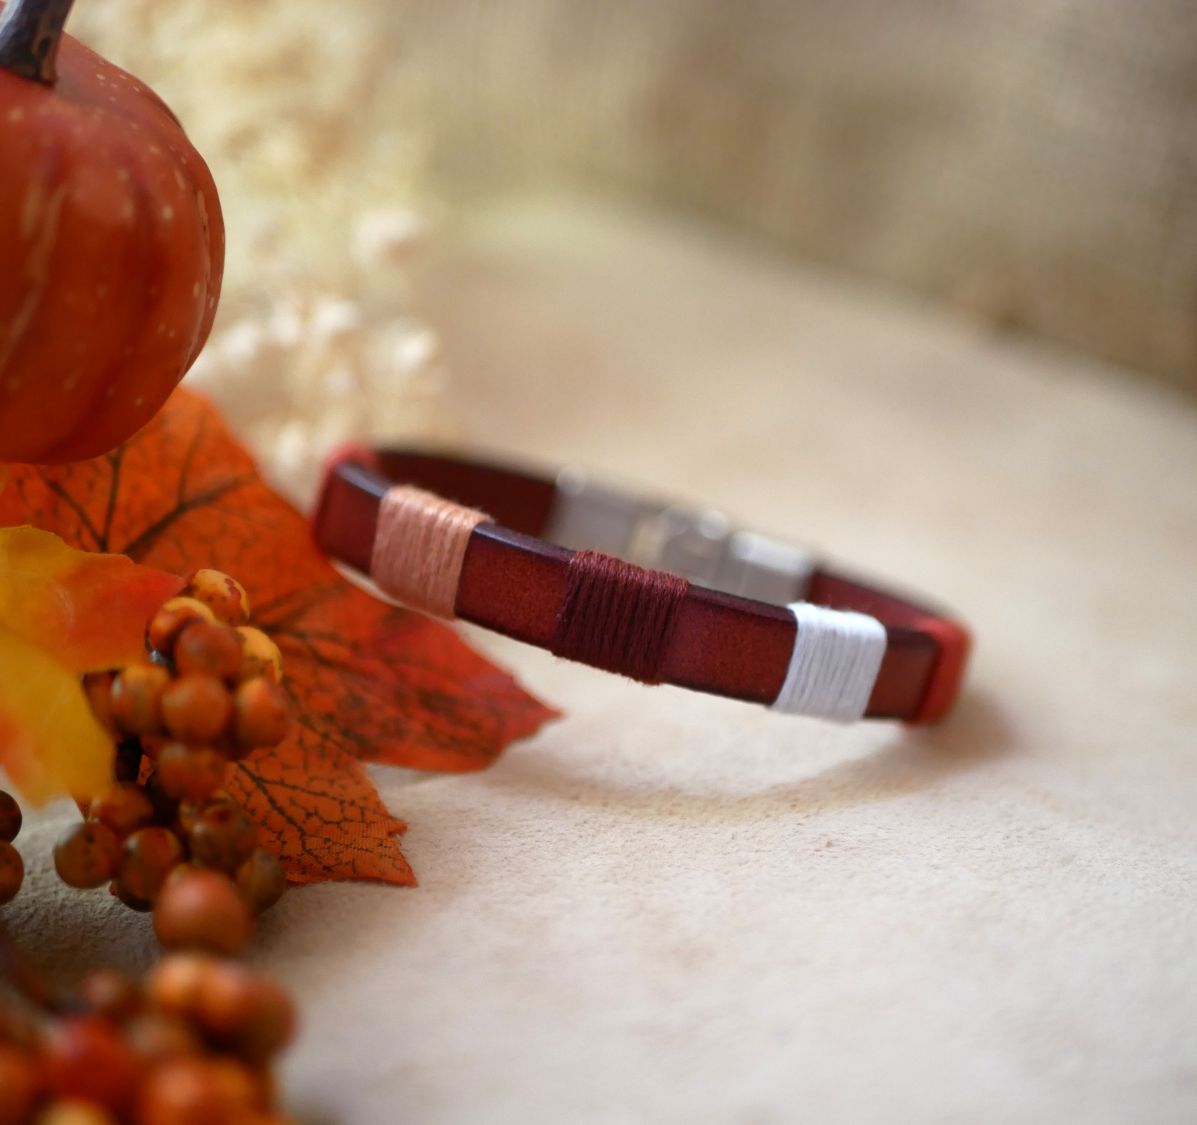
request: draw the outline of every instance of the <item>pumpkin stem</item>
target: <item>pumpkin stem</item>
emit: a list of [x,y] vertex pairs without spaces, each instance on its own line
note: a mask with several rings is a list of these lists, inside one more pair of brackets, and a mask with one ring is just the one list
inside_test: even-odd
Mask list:
[[19,76],[52,86],[57,78],[56,64],[59,45],[65,22],[73,4],[73,0],[8,0],[0,17],[0,68]]

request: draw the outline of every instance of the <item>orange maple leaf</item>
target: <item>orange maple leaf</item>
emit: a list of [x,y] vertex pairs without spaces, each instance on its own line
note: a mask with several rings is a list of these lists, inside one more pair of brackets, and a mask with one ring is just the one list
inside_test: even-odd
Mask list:
[[85,549],[125,554],[136,560],[180,575],[201,566],[223,569],[244,582],[253,605],[255,622],[279,643],[298,720],[295,731],[280,747],[256,753],[237,766],[229,785],[278,851],[295,883],[359,877],[408,884],[415,881],[394,837],[404,826],[389,815],[360,761],[366,760],[424,770],[463,771],[484,768],[514,739],[530,734],[556,713],[525,693],[510,676],[469,648],[451,629],[420,615],[382,603],[343,579],[313,546],[305,519],[261,480],[248,453],[232,438],[218,412],[201,397],[181,389],[149,425],[117,450],[92,461],[46,468],[11,466],[8,484],[0,494],[0,526],[29,522]]

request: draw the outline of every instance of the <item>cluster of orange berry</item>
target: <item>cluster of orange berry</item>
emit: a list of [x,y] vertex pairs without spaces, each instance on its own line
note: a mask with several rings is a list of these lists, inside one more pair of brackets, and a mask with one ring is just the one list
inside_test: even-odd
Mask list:
[[249,625],[249,602],[244,588],[231,577],[215,570],[200,570],[191,575],[181,595],[166,602],[148,623],[146,659],[119,671],[89,675],[84,683],[93,711],[119,741],[116,782],[84,808],[85,820],[68,831],[55,847],[54,865],[64,883],[85,890],[108,883],[113,894],[135,910],[154,911],[154,929],[167,949],[196,948],[223,955],[239,954],[250,937],[254,915],[275,903],[287,887],[278,858],[257,844],[257,826],[222,789],[231,763],[258,748],[275,745],[288,735],[292,719],[288,699],[281,685],[282,665],[280,650],[263,632]]
[[0,1125],[286,1125],[287,1119],[277,1113],[271,1061],[292,1036],[296,1018],[289,998],[278,985],[237,963],[191,954],[175,954],[160,960],[141,983],[109,970],[96,971],[85,978],[70,1009],[30,1014],[14,1005],[0,1005]]
[[[116,780],[81,808],[85,819],[62,836],[54,851],[55,868],[64,883],[87,890],[108,883],[113,894],[134,909],[153,912],[154,930],[168,953],[140,984],[106,969],[89,975],[72,1005],[41,1004],[31,1016],[0,999],[0,1125],[280,1125],[269,1062],[292,1036],[295,1012],[280,987],[230,960],[249,943],[255,916],[275,903],[287,888],[279,858],[257,843],[257,826],[222,788],[231,764],[257,748],[275,745],[287,736],[292,722],[278,647],[250,623],[249,599],[239,582],[215,570],[200,570],[149,620],[146,659],[118,671],[88,675],[83,683],[93,711],[117,740]],[[0,791],[0,906],[16,896],[24,876],[22,857],[12,844],[22,825],[21,809],[10,795]]]

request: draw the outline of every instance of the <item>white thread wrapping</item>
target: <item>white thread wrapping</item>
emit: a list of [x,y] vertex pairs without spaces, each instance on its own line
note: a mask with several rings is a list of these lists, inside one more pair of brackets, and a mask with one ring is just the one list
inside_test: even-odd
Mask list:
[[794,615],[797,625],[794,646],[784,683],[771,709],[785,713],[809,715],[844,722],[855,721],[863,716],[876,681],[886,646],[885,626],[874,617],[861,613],[831,609],[806,602],[794,602],[787,607]]

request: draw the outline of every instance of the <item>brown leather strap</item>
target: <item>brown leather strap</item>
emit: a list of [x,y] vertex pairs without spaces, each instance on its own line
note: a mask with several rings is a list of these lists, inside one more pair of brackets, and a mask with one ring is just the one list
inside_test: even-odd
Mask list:
[[[476,526],[467,548],[456,599],[456,616],[522,641],[550,650],[554,645],[574,552],[538,537],[549,525],[558,494],[554,479],[508,467],[414,450],[351,450],[330,463],[314,519],[315,541],[329,554],[362,571],[369,570],[380,498],[393,483],[408,483],[489,513],[496,522]],[[664,683],[767,705],[775,701],[785,677],[795,639],[795,618],[786,608],[691,584],[678,605],[670,641],[656,672]],[[957,696],[970,644],[968,632],[951,618],[863,582],[820,567],[805,586],[787,597],[876,616],[886,627],[887,645],[866,716],[927,723],[943,717]]]

